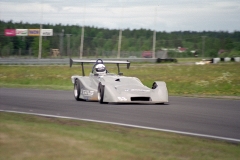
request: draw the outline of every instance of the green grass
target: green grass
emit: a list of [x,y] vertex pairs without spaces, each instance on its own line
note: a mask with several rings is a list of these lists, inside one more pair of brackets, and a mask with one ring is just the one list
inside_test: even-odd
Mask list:
[[53,118],[35,116],[0,112],[0,159],[16,160],[28,160],[32,159],[37,160],[49,159],[53,160],[70,159],[96,159],[100,160],[125,159],[135,160],[146,159],[194,159],[219,160],[223,159],[230,160],[239,159],[240,155],[240,148],[239,144],[233,144],[221,141],[205,139],[169,133],[147,130],[103,124],[72,120]]
[[[201,66],[195,65],[173,64],[161,64],[133,63],[128,71],[125,66],[121,66],[121,71],[127,76],[133,76],[137,77],[146,85],[150,87],[155,80],[166,81],[168,87],[169,95],[187,95],[210,96],[240,96],[240,71],[239,73],[240,63],[225,63],[213,64]],[[75,64],[71,69],[67,66],[55,66],[57,65],[49,66],[8,66],[0,65],[0,87],[22,87],[50,89],[70,90],[73,89],[70,78],[73,74],[81,75],[81,67]],[[107,65],[109,72],[117,72],[116,65]],[[86,70],[85,72],[87,76],[90,73],[92,65],[85,65]]]

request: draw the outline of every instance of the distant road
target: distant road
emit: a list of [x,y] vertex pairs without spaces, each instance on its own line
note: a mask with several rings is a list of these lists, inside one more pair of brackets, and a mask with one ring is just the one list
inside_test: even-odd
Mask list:
[[75,101],[72,91],[43,90],[27,89],[0,88],[0,110],[14,111],[23,112],[43,114],[69,117],[99,121],[118,123],[131,125],[148,127],[157,129],[191,133],[236,139],[240,141],[240,100],[219,99],[203,98],[177,97],[170,96],[170,105],[133,105],[127,104],[123,105],[115,104],[100,104],[97,102],[79,102]]

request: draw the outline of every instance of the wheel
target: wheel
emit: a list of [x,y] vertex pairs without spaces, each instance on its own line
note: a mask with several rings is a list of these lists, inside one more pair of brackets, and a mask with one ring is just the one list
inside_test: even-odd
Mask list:
[[152,89],[156,89],[158,85],[157,85],[155,81],[152,85]]
[[103,100],[104,96],[104,84],[103,86],[100,82],[99,84],[98,89],[98,100],[100,104],[104,104]]
[[99,103],[103,104],[101,103],[103,103],[104,93],[104,86],[100,83],[99,82],[98,91],[98,99]]
[[76,78],[74,85],[74,97],[77,101],[81,101],[80,96],[81,92],[81,88],[80,81],[77,79]]

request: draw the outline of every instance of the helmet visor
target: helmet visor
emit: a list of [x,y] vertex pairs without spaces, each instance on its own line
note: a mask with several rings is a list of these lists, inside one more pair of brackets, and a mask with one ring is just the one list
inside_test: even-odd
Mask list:
[[96,68],[96,72],[103,72],[107,69],[104,67],[99,67],[101,68]]

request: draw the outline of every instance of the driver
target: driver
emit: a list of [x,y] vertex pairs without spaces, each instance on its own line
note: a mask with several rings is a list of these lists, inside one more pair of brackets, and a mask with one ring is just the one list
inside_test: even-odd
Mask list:
[[105,65],[101,64],[97,64],[95,67],[95,74],[96,72],[99,76],[106,75],[106,71],[107,73]]

